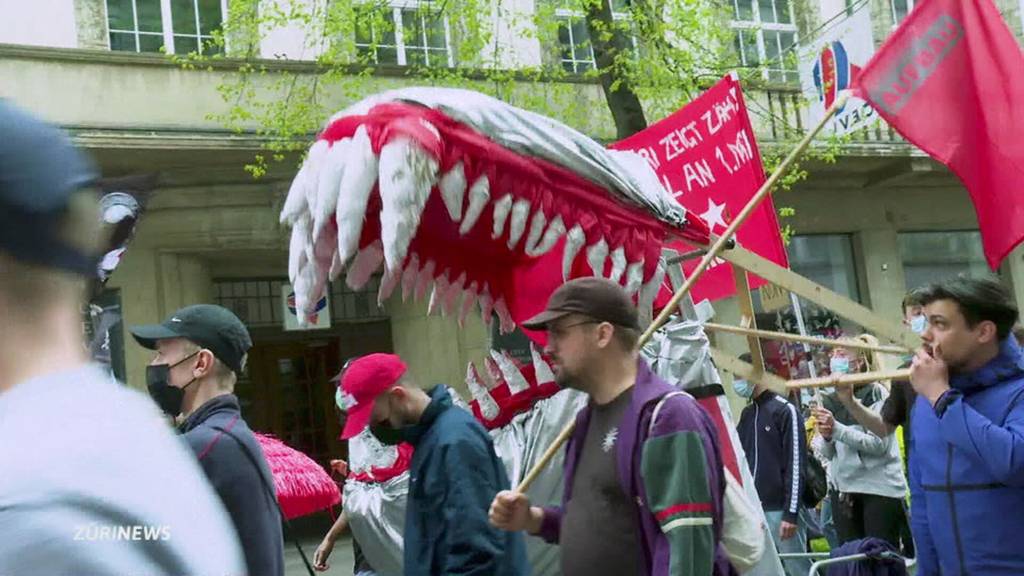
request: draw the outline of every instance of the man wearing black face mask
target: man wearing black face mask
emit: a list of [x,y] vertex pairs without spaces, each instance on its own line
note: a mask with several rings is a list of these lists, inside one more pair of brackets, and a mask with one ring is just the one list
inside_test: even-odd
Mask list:
[[489,434],[468,412],[455,407],[445,387],[437,386],[426,392],[416,387],[406,373],[406,366],[396,355],[372,354],[353,361],[343,374],[341,401],[349,413],[342,439],[353,438],[369,426],[372,433],[385,445],[408,441],[415,449],[411,463],[404,538],[404,572],[406,576],[433,575],[520,576],[529,573],[522,534],[501,531],[488,523],[488,507],[497,493],[509,487],[507,472],[495,452]]
[[216,305],[194,305],[178,310],[163,324],[133,327],[131,331],[139,345],[158,352],[147,369],[147,384],[150,394],[166,415],[182,419],[179,429],[196,455],[204,471],[230,514],[243,547],[249,576],[281,576],[284,572],[281,520],[270,471],[258,442],[240,413],[239,401],[233,393],[238,373],[243,371],[246,355],[252,343],[245,325],[229,310]]

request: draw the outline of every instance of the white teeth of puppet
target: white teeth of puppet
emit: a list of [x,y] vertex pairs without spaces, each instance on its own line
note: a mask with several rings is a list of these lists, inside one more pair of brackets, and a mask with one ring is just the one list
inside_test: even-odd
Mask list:
[[506,383],[502,372],[493,358],[489,355],[484,358],[485,372],[485,376],[483,380],[484,385],[490,390],[493,390]]
[[556,378],[549,364],[545,361],[540,353],[531,342],[530,346],[532,361],[534,368],[535,378],[537,382],[538,386],[548,383],[555,382]]
[[320,236],[315,236],[313,248],[314,257],[320,266],[329,269],[333,266],[333,262],[337,253],[337,232],[335,228],[328,226],[321,230]]
[[436,264],[433,260],[429,260],[420,271],[417,280],[415,291],[415,296],[416,300],[421,300],[426,296],[428,288],[432,285]]
[[358,249],[369,198],[377,181],[378,169],[378,159],[374,152],[365,126],[360,126],[356,130],[348,147],[349,156],[346,160],[346,168],[339,183],[335,217],[338,227],[338,237],[337,241],[339,257],[344,266]]
[[431,290],[431,294],[429,300],[427,314],[429,316],[433,315],[435,311],[439,308],[439,302],[441,298],[439,295],[439,289],[436,284]]
[[419,259],[417,254],[412,254],[406,266],[401,275],[402,293],[402,299],[404,303],[412,295],[415,288],[419,273]]
[[479,300],[482,318],[485,325],[489,327],[492,321],[492,316],[494,308],[494,301],[492,296],[489,291],[489,287],[488,283],[485,283],[479,295]]
[[439,184],[439,188],[444,202],[452,221],[457,222],[461,221],[464,197],[466,190],[467,183],[463,164],[460,160],[450,170],[441,177]]
[[515,324],[512,318],[504,297],[499,297],[494,303],[494,310],[497,314],[500,322],[499,328],[502,334],[512,332],[515,328]]
[[529,388],[529,383],[509,357],[504,354],[494,350],[490,350],[490,356],[494,361],[500,371],[503,378],[508,385],[510,395],[525,391]]
[[524,252],[529,255],[540,241],[545,231],[547,224],[547,218],[543,211],[539,209],[534,214],[531,220],[529,229],[524,247]]
[[319,140],[311,146],[308,152],[305,164],[307,171],[307,176],[306,183],[303,189],[305,193],[305,203],[308,211],[312,212],[316,206],[320,180],[330,148],[329,142],[323,140]]
[[505,224],[512,207],[513,202],[513,198],[511,194],[507,194],[500,199],[494,202],[492,239],[498,240],[504,232]]
[[638,310],[642,321],[648,321],[653,318],[653,311],[654,303],[661,289],[666,273],[664,261],[660,258],[658,264],[651,278],[641,287],[638,299]]
[[314,279],[313,263],[307,261],[300,268],[293,284],[295,295],[296,315],[300,326],[306,325],[306,318],[309,308],[308,303],[310,296],[310,292]]
[[303,163],[291,184],[279,219],[282,224],[293,225],[300,215],[308,211],[308,205],[306,199],[306,187],[309,182],[309,171],[305,163]]
[[384,145],[381,151],[379,167],[379,187],[382,204],[380,216],[381,230],[386,265],[389,270],[397,270],[405,260],[409,245],[419,226],[421,215],[438,177],[438,163],[423,147],[408,137],[400,136]]
[[335,252],[332,261],[329,273],[329,280],[332,282],[336,280],[344,269],[338,256],[337,252]]
[[430,303],[428,306],[428,314],[433,310],[438,310],[444,313],[443,307],[445,299],[450,286],[449,275],[449,271],[446,270],[436,278]]
[[463,294],[465,283],[467,279],[466,273],[462,272],[455,281],[451,283],[444,296],[443,307],[443,311],[445,315],[454,315],[456,311],[459,296]]
[[377,299],[378,307],[382,307],[386,301],[390,298],[394,291],[402,280],[405,272],[395,272],[385,271],[382,278],[378,291]]
[[305,246],[308,239],[310,220],[307,214],[295,220],[291,233],[289,252],[289,259],[288,272],[290,283],[295,284],[300,267],[306,260]]
[[586,253],[587,260],[590,266],[594,276],[603,277],[605,264],[609,251],[608,245],[604,238],[601,239],[587,248]]
[[548,227],[539,243],[531,248],[530,246],[526,250],[526,254],[532,257],[536,257],[544,255],[554,247],[558,241],[566,232],[564,222],[560,216],[556,216]]
[[610,256],[612,263],[609,279],[614,282],[619,283],[626,267],[627,262],[624,251],[624,248],[621,246],[612,251]]
[[488,420],[492,420],[497,417],[499,410],[498,405],[482,382],[475,366],[470,362],[467,369],[466,382],[471,395],[472,399],[476,401],[483,417]]
[[584,245],[586,240],[585,235],[581,226],[577,224],[568,232],[563,254],[562,268],[564,281],[568,281],[571,273],[573,264],[577,255]]
[[641,287],[643,283],[644,263],[643,258],[641,261],[631,263],[627,266],[626,271],[625,290],[627,294],[632,297]]
[[349,155],[349,146],[352,138],[344,138],[333,143],[325,156],[324,162],[318,182],[315,206],[313,210],[314,236],[318,236],[325,226],[335,214],[339,195],[339,188],[346,166]]
[[359,251],[350,266],[346,278],[346,283],[352,290],[360,290],[380,267],[384,260],[383,246],[380,240],[377,240]]
[[462,221],[459,230],[460,235],[465,235],[471,230],[478,220],[490,197],[489,178],[485,175],[481,175],[473,184],[469,191],[469,204]]
[[511,212],[511,220],[509,226],[509,236],[507,245],[510,250],[514,250],[525,230],[530,211],[530,204],[528,200],[522,199],[518,199],[513,204]]
[[473,307],[477,303],[478,295],[478,285],[476,281],[473,281],[465,292],[463,298],[461,308],[458,319],[459,326],[462,327],[465,321]]

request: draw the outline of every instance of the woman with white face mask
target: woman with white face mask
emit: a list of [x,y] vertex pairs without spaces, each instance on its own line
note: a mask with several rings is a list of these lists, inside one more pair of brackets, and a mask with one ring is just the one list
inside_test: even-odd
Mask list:
[[[830,470],[836,489],[832,496],[832,511],[841,543],[868,537],[883,538],[899,548],[901,540],[901,527],[906,523],[903,502],[907,486],[895,436],[879,437],[860,424],[848,408],[854,403],[875,414],[881,409],[887,396],[885,388],[877,383],[855,386],[841,386],[831,393],[823,395],[823,406],[815,409],[818,432],[824,440],[821,453],[830,460]],[[861,372],[867,367],[864,358],[848,349],[837,348],[833,350],[830,360],[831,373],[835,375]]]

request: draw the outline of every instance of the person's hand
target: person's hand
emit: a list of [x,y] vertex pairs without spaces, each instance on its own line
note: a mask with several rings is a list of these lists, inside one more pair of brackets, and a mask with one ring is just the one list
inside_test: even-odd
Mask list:
[[334,542],[328,538],[324,538],[324,539],[317,548],[314,554],[314,560],[313,564],[315,569],[321,572],[326,571],[329,567],[327,561],[333,550]]
[[836,395],[840,402],[847,406],[851,405],[854,400],[853,391],[853,385],[841,385],[836,387]]
[[498,528],[508,531],[518,531],[527,530],[531,532],[538,532],[540,522],[531,508],[528,496],[514,491],[506,490],[497,494],[490,507],[489,518],[491,524]]
[[781,540],[785,541],[791,538],[796,534],[797,526],[796,524],[793,524],[783,520],[780,525],[779,535]]
[[949,372],[947,364],[942,357],[941,348],[935,347],[931,353],[924,347],[917,351],[912,361],[910,378],[913,389],[920,395],[926,398],[933,406],[944,392],[950,389],[949,382]]
[[339,476],[343,477],[347,476],[348,470],[348,466],[346,460],[335,459],[330,461],[330,467],[335,474],[336,472]]
[[831,440],[834,427],[834,417],[830,411],[822,407],[817,407],[814,411],[818,433],[826,440]]

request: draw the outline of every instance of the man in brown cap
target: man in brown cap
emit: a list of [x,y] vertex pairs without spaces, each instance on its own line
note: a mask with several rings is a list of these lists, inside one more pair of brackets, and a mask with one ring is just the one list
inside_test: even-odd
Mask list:
[[527,496],[509,491],[500,492],[491,505],[490,518],[496,526],[510,531],[524,530],[560,545],[563,574],[668,575],[725,575],[734,573],[720,544],[725,480],[714,422],[690,395],[679,391],[656,376],[638,355],[639,320],[631,299],[618,284],[602,278],[584,278],[567,282],[552,295],[544,312],[522,324],[528,329],[547,330],[546,350],[559,384],[588,393],[591,403],[577,415],[575,430],[566,450],[563,505],[545,508],[531,506]]

